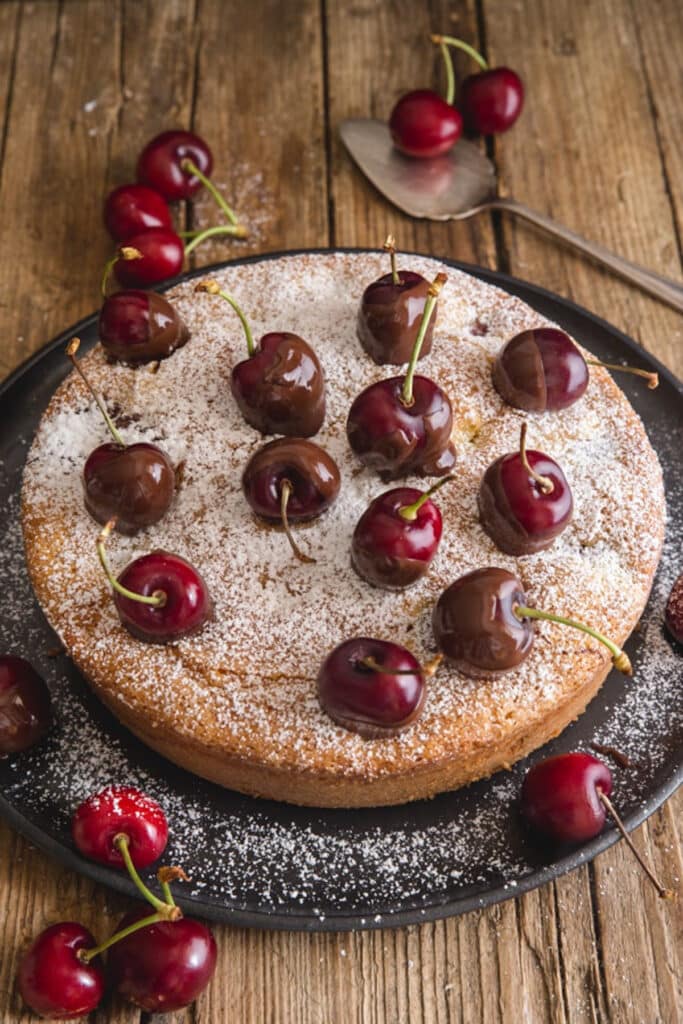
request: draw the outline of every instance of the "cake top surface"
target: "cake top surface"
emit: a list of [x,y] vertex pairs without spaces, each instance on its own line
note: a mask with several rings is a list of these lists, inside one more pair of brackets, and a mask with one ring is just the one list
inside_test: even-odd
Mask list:
[[[92,382],[106,397],[127,442],[146,440],[160,444],[183,469],[181,488],[170,511],[160,523],[130,539],[115,534],[108,547],[114,572],[156,546],[183,555],[202,572],[215,603],[216,618],[199,634],[166,647],[145,646],[128,635],[120,625],[94,550],[98,529],[84,509],[80,475],[88,453],[108,438],[101,417],[81,382],[72,374],[58,391],[38,431],[25,471],[23,500],[31,570],[48,617],[80,666],[99,675],[113,665],[119,697],[181,733],[202,734],[248,757],[257,755],[273,764],[315,768],[322,760],[339,773],[375,775],[427,761],[438,751],[455,756],[473,742],[490,743],[512,718],[545,714],[568,684],[572,670],[595,673],[608,656],[583,635],[541,622],[531,655],[515,672],[483,683],[444,669],[431,680],[422,719],[398,738],[367,741],[334,725],[318,706],[314,682],[322,659],[333,646],[357,634],[403,642],[425,661],[434,653],[430,614],[440,592],[459,575],[488,564],[518,573],[531,602],[552,612],[580,617],[620,641],[632,630],[645,601],[661,544],[663,497],[660,469],[638,418],[605,371],[592,368],[590,385],[582,400],[563,412],[529,417],[529,447],[544,450],[560,463],[572,487],[575,520],[549,550],[519,559],[501,554],[479,525],[476,500],[481,475],[493,459],[517,448],[523,414],[505,405],[491,385],[490,363],[501,345],[519,330],[550,323],[521,301],[426,257],[399,257],[399,265],[431,277],[445,268],[449,279],[440,296],[432,352],[418,364],[418,373],[434,377],[452,399],[457,479],[438,493],[445,534],[427,577],[402,594],[375,590],[357,577],[349,562],[350,541],[355,524],[371,499],[389,487],[357,462],[346,441],[345,424],[350,402],[364,386],[400,371],[375,366],[356,340],[355,321],[363,287],[387,271],[386,258],[376,253],[300,255],[228,268],[215,276],[243,307],[256,337],[273,329],[296,332],[313,345],[327,381],[327,416],[316,441],[332,455],[341,470],[342,486],[337,502],[323,517],[299,528],[300,544],[318,560],[312,566],[296,562],[282,532],[255,520],[241,492],[241,469],[265,439],[245,424],[230,394],[230,369],[247,354],[240,323],[220,297],[194,293],[194,281],[179,285],[169,295],[191,331],[191,340],[155,371],[108,364],[99,346],[83,360]],[[406,485],[423,487],[423,481],[408,477]]]

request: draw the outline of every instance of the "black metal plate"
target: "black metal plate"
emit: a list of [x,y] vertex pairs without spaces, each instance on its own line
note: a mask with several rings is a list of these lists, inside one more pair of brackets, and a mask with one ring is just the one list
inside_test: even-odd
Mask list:
[[[633,758],[629,769],[615,769],[618,801],[629,829],[640,823],[674,791],[683,776],[683,703],[680,699],[683,659],[661,630],[662,606],[678,561],[683,513],[683,407],[681,387],[667,370],[625,335],[585,310],[542,289],[495,272],[451,261],[444,261],[515,294],[566,329],[606,362],[630,361],[659,371],[662,386],[654,393],[629,376],[619,382],[643,420],[664,467],[670,517],[665,553],[644,623],[626,646],[637,668],[634,689],[625,691],[623,679],[613,672],[584,715],[551,744],[509,772],[433,800],[402,807],[352,811],[302,809],[240,796],[190,776],[141,745],[99,704],[66,656],[49,654],[58,644],[35,602],[26,574],[19,536],[19,489],[26,451],[44,408],[69,367],[62,350],[75,333],[86,346],[96,341],[96,316],[88,317],[54,340],[13,374],[2,386],[0,417],[0,650],[24,654],[45,674],[56,698],[57,727],[38,748],[0,764],[0,812],[18,831],[63,863],[117,890],[135,895],[126,877],[80,858],[69,840],[69,813],[89,792],[115,781],[140,785],[164,804],[172,827],[167,862],[183,863],[193,879],[179,899],[185,909],[201,916],[249,926],[310,930],[337,930],[417,923],[486,906],[544,883],[589,860],[617,839],[612,827],[578,849],[559,851],[538,846],[520,827],[514,803],[526,766],[547,753],[587,747],[593,739],[616,744]],[[191,278],[227,263],[183,275]],[[252,259],[276,259],[283,252]]]

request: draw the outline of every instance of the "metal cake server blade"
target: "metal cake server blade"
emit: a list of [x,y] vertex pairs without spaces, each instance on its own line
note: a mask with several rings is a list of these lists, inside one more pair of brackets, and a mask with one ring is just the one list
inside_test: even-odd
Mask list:
[[494,166],[475,144],[461,139],[450,152],[442,156],[424,160],[406,157],[394,147],[387,124],[373,119],[350,119],[340,125],[341,138],[353,159],[376,188],[395,205],[413,217],[437,220],[463,219],[484,211],[499,209],[522,217],[683,313],[683,285],[622,258],[597,243],[591,242],[546,216],[509,197],[496,196],[496,175]]

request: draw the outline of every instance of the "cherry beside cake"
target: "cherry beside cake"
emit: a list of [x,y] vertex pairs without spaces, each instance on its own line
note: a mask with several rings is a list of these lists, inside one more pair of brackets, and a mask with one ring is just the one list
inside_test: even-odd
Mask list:
[[[339,469],[339,494],[322,516],[295,524],[297,544],[316,561],[299,561],[276,524],[254,513],[241,486],[244,469],[265,438],[245,421],[231,395],[231,368],[244,357],[244,338],[239,320],[185,282],[167,294],[190,338],[156,367],[111,363],[100,345],[81,359],[89,380],[111,410],[126,410],[125,442],[158,444],[181,471],[174,501],[164,518],[131,536],[117,534],[107,549],[113,577],[151,551],[171,551],[196,569],[211,596],[214,611],[199,631],[159,645],[140,640],[123,627],[97,556],[98,527],[84,507],[80,475],[86,456],[107,437],[100,415],[81,379],[74,373],[59,387],[41,421],[23,476],[23,524],[28,566],[38,599],[68,651],[102,700],[146,744],[199,775],[243,792],[303,804],[350,807],[399,803],[449,790],[507,766],[559,733],[591,701],[611,667],[610,652],[590,635],[545,621],[535,621],[533,645],[518,666],[500,676],[471,679],[446,658],[435,675],[425,678],[419,716],[390,712],[391,726],[371,739],[338,723],[320,703],[317,680],[329,654],[356,637],[397,645],[424,667],[438,654],[432,618],[439,596],[461,576],[492,565],[520,580],[528,607],[580,620],[621,646],[641,617],[661,551],[665,512],[660,466],[637,416],[605,369],[589,366],[590,386],[567,408],[546,411],[528,423],[534,451],[551,454],[571,486],[573,509],[547,549],[506,554],[482,525],[476,501],[486,470],[500,458],[519,451],[521,425],[530,415],[508,403],[495,387],[491,368],[505,343],[526,330],[555,327],[518,299],[431,259],[410,257],[410,269],[430,281],[447,271],[434,320],[431,351],[420,360],[419,373],[440,388],[452,406],[452,479],[433,496],[441,518],[441,535],[408,588],[395,590],[369,583],[352,565],[353,534],[362,516],[388,486],[352,451],[345,427],[354,397],[397,371],[375,364],[356,338],[356,322],[364,284],[385,272],[382,253],[329,253],[266,259],[220,271],[215,280],[248,312],[255,337],[279,323],[312,345],[325,376],[326,416],[315,440]],[[409,471],[395,483],[415,501],[437,481]],[[354,696],[354,720],[377,702]],[[387,687],[371,670],[366,675],[374,689]]]

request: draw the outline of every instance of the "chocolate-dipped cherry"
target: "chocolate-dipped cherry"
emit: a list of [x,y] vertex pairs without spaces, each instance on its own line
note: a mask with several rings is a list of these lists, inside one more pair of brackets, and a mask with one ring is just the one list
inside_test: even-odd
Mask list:
[[604,827],[607,812],[611,815],[627,844],[662,898],[674,899],[674,892],[662,886],[633,844],[610,798],[613,787],[612,775],[607,765],[592,755],[580,752],[557,755],[540,761],[527,772],[522,787],[520,809],[523,817],[534,830],[559,843],[578,843],[586,841],[598,835]]
[[164,198],[154,189],[138,184],[127,184],[114,189],[106,198],[104,206],[104,219],[107,229],[115,241],[123,242],[139,232],[153,228],[162,228],[172,230],[173,224],[170,211]]
[[669,596],[665,610],[665,624],[672,637],[679,643],[683,644],[683,573],[681,573],[674,583]]
[[0,758],[22,751],[34,745],[48,732],[52,721],[51,700],[49,691],[45,683],[28,661],[21,657],[12,655],[0,655]]
[[513,555],[528,555],[548,548],[572,519],[573,503],[571,490],[562,470],[556,462],[542,452],[526,449],[527,424],[521,426],[519,451],[502,456],[494,461],[487,469],[482,479],[478,495],[478,506],[482,525],[501,551]]
[[[402,270],[397,272],[395,242],[390,234],[382,247],[391,254],[391,273],[383,276],[369,285],[363,293],[357,321],[357,335],[364,349],[378,365],[401,365],[409,362],[414,347],[429,291],[429,282],[417,272]],[[418,359],[424,358],[431,351],[433,328],[433,319],[429,320]]]
[[526,330],[510,339],[499,352],[493,365],[493,382],[497,391],[508,404],[528,412],[556,411],[570,406],[580,399],[588,386],[589,378],[588,365],[602,366],[606,369],[630,373],[647,378],[649,388],[656,388],[658,384],[657,374],[634,368],[606,364],[596,360],[586,360],[567,333],[556,328],[543,327]]
[[189,337],[189,331],[173,306],[162,296],[152,291],[128,289],[113,294],[105,298],[99,314],[98,329],[99,337],[103,347],[110,358],[133,366],[150,362],[156,362],[169,357],[175,351],[186,343]]
[[134,560],[115,578],[111,570],[105,553],[105,543],[116,522],[111,519],[101,532],[97,542],[97,549],[101,564],[112,588],[114,603],[122,625],[136,638],[153,643],[167,643],[197,632],[213,614],[213,606],[206,584],[196,569],[182,557],[162,550],[155,550]]
[[94,937],[84,926],[76,922],[60,922],[47,928],[37,936],[20,961],[17,978],[18,989],[23,999],[32,1010],[41,1016],[52,1019],[69,1020],[85,1016],[95,1009],[102,999],[105,989],[105,976],[100,964],[83,961],[81,952],[94,946]]
[[118,532],[130,534],[159,521],[170,507],[175,491],[175,470],[167,454],[155,445],[147,442],[126,445],[107,412],[103,402],[86,377],[76,357],[80,341],[74,337],[67,348],[67,354],[93,397],[114,440],[99,446],[90,453],[83,470],[84,503],[91,516],[99,523],[104,523],[116,516]]
[[363,637],[358,637],[339,644],[325,659],[319,671],[317,681],[318,695],[322,707],[336,723],[369,739],[396,735],[410,726],[421,714],[425,695],[425,680],[422,666],[410,651],[394,643]]
[[[162,855],[168,841],[168,823],[165,815],[158,803],[134,787],[119,785],[110,785],[103,790],[90,796],[77,807],[71,822],[72,837],[76,846],[82,854],[92,860],[114,867],[123,868],[129,858],[137,869],[146,868]],[[122,849],[125,844],[126,852]]]
[[449,663],[466,675],[474,677],[489,677],[499,675],[516,668],[530,653],[534,638],[533,619],[542,619],[576,628],[596,639],[609,650],[614,667],[630,676],[632,671],[628,656],[615,644],[601,633],[584,623],[530,607],[519,579],[508,571],[493,566],[473,571],[459,578],[441,594],[434,610],[432,622],[437,645]]
[[338,468],[331,456],[315,443],[301,438],[283,438],[269,442],[257,450],[250,458],[243,472],[242,485],[247,502],[258,517],[272,523],[282,523],[293,552],[299,560],[310,563],[316,560],[301,552],[292,534],[289,523],[308,521],[317,517],[329,508],[336,498],[340,487],[340,476]]
[[463,40],[450,36],[432,35],[431,40],[440,47],[446,66],[448,82],[447,98],[452,104],[455,92],[453,67],[449,48],[453,47],[464,51],[480,66],[480,71],[465,78],[460,87],[458,106],[463,116],[466,130],[470,133],[481,134],[492,134],[505,132],[514,124],[521,112],[524,100],[524,86],[517,73],[506,67],[490,68],[481,54]]
[[231,376],[231,391],[242,414],[249,424],[264,434],[275,433],[298,437],[309,437],[318,432],[324,420],[325,412],[325,383],[322,369],[315,353],[305,340],[295,334],[287,332],[274,332],[264,335],[256,346],[247,320],[234,298],[213,280],[206,280],[197,285],[194,290],[220,296],[230,304],[239,317],[246,337],[248,357],[234,366]]
[[435,554],[442,535],[442,517],[440,511],[431,499],[434,493],[454,477],[450,476],[442,479],[427,491],[404,487],[390,490],[373,500],[357,523],[352,539],[351,562],[357,573],[371,585],[393,590],[399,590],[411,585],[425,574]]
[[438,295],[446,279],[446,274],[438,274],[430,286],[412,356],[405,377],[394,377],[372,384],[358,395],[351,406],[347,421],[347,436],[351,447],[364,464],[377,471],[384,481],[412,474],[427,476],[443,476],[451,470],[455,461],[455,452],[450,440],[452,428],[452,409],[448,397],[436,383],[428,378],[415,375],[415,368]]

